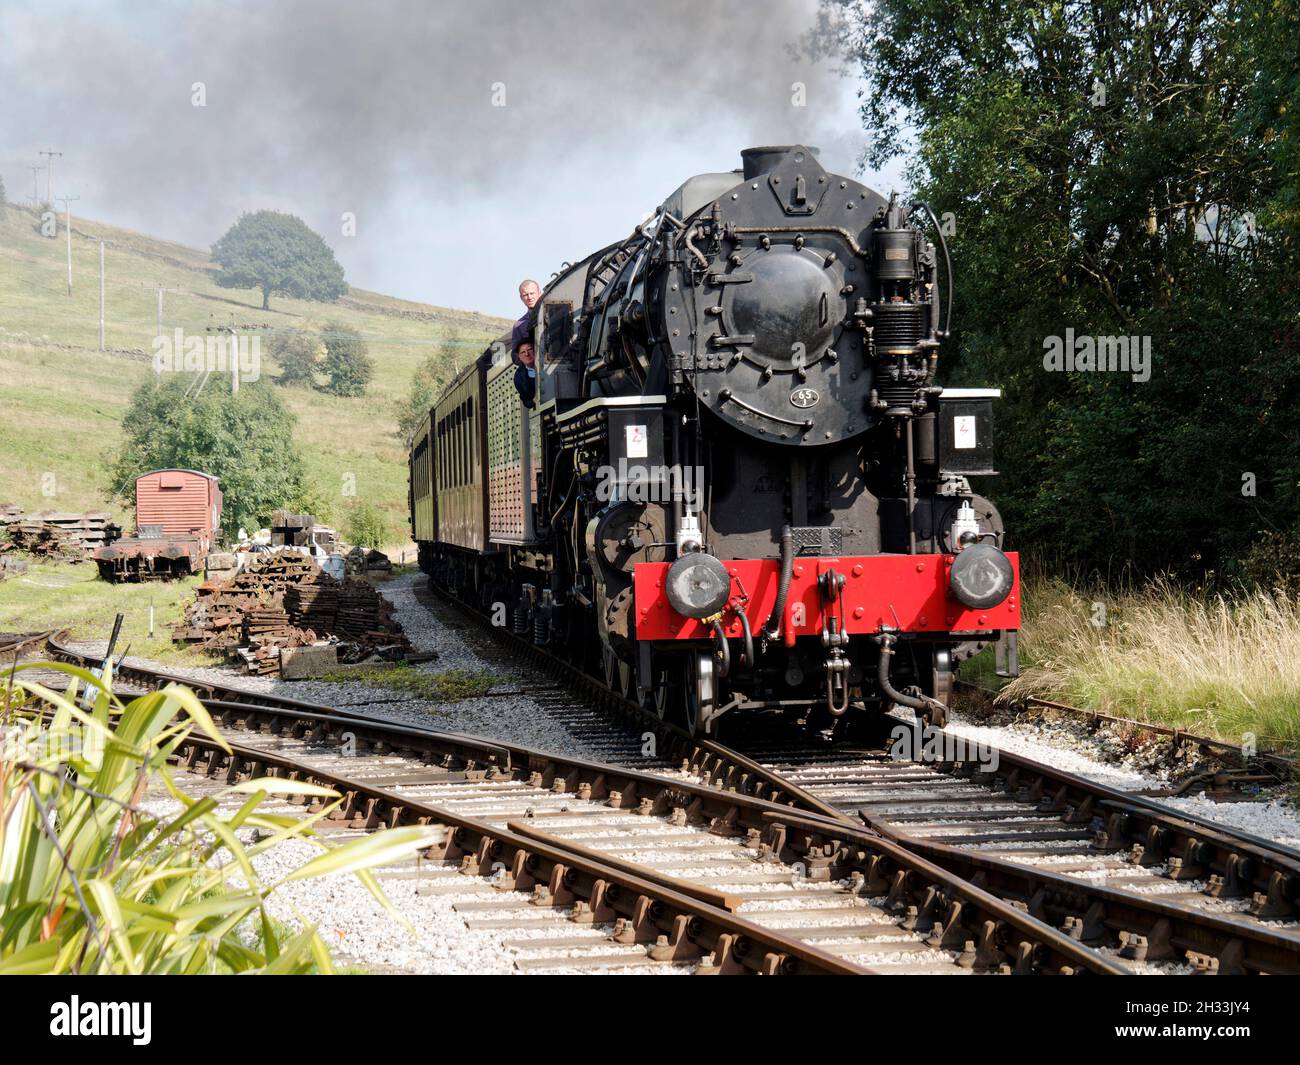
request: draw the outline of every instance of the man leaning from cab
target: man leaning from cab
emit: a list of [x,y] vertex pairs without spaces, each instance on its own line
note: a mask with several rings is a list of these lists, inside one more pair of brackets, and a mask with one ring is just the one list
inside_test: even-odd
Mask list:
[[535,322],[535,309],[541,295],[540,285],[534,280],[526,279],[520,283],[518,290],[519,296],[527,310],[513,325],[511,337],[511,357],[516,366],[514,383],[524,406],[531,409],[534,404],[536,385],[535,353],[532,339]]

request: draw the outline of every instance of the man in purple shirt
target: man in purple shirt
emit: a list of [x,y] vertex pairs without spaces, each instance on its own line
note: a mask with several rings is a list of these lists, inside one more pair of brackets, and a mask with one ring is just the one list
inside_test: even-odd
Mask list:
[[[515,385],[525,406],[531,409],[536,386],[532,339],[532,329],[535,322],[534,310],[541,296],[540,286],[535,280],[527,279],[520,283],[519,295],[527,310],[513,325],[511,339],[511,357],[516,366]],[[524,353],[527,361],[521,357],[521,349],[526,349]]]

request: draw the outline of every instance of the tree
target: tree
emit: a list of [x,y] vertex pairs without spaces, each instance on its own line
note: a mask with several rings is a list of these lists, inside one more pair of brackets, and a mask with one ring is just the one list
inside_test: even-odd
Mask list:
[[136,477],[157,468],[192,468],[217,477],[223,496],[222,527],[232,534],[240,527],[252,530],[266,526],[275,508],[296,509],[305,488],[299,470],[302,463],[292,440],[295,419],[265,380],[245,385],[234,395],[211,384],[195,393],[195,377],[172,374],[162,384],[152,377],[135,392],[123,421],[124,441],[111,471],[111,489],[116,495],[131,501]]
[[0,218],[4,218],[7,213],[7,196],[3,176],[0,174]]
[[355,397],[364,395],[367,386],[373,376],[374,368],[373,360],[369,357],[367,344],[359,334],[338,323],[331,323],[326,326],[324,335],[325,355],[322,367],[323,371],[329,378],[327,390],[339,396]]
[[439,340],[414,373],[408,395],[398,406],[398,438],[406,441],[420,421],[428,412],[442,387],[463,367],[467,355],[479,346],[476,341],[462,339],[459,329],[452,327],[445,338]]
[[231,229],[212,246],[212,258],[221,267],[215,278],[220,286],[230,288],[260,288],[263,294],[263,309],[268,309],[271,294],[329,302],[334,302],[348,291],[343,270],[325,240],[297,217],[272,211],[243,214]]
[[[1001,385],[1006,398],[997,412],[1000,483],[992,487],[1018,545],[1097,569],[1117,563],[1202,574],[1234,565],[1264,528],[1295,529],[1300,518],[1300,433],[1300,321],[1295,313],[1297,265],[1294,39],[1279,31],[1270,0],[1168,0],[1155,10],[1138,0],[1067,0],[1063,3],[881,0],[873,5],[827,0],[821,26],[859,62],[866,82],[862,112],[872,166],[914,148],[909,176],[920,196],[954,219],[955,330],[942,356],[946,383]],[[1047,372],[1044,346],[1069,328],[1078,336],[1149,338],[1152,363],[1149,381],[1128,374]]]
[[374,504],[359,500],[349,508],[344,534],[348,543],[367,548],[381,548],[387,541],[389,533],[387,515]]
[[320,363],[320,338],[313,333],[292,331],[273,334],[270,346],[270,353],[282,370],[276,381],[281,385],[314,385],[315,375]]

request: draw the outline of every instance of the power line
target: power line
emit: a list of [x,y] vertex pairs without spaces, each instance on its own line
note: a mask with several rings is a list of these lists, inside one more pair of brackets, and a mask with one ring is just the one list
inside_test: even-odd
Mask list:
[[54,157],[62,157],[64,153],[50,150],[43,150],[37,153],[47,157],[47,162],[46,166],[47,172],[47,202],[53,202],[52,189],[52,162]]

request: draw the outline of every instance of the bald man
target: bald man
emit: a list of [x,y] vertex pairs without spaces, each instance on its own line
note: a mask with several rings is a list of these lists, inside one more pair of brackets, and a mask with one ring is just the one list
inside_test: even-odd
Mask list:
[[517,361],[519,345],[531,335],[535,319],[534,309],[541,297],[541,288],[535,280],[527,279],[520,283],[518,290],[519,296],[526,308],[525,313],[515,323],[512,329],[511,351],[513,360]]
[[532,339],[535,322],[535,308],[541,296],[541,288],[535,280],[527,279],[520,283],[518,290],[519,296],[526,308],[525,312],[515,323],[512,329],[511,356],[516,366],[514,383],[524,406],[532,409],[536,390],[536,376],[535,355]]

